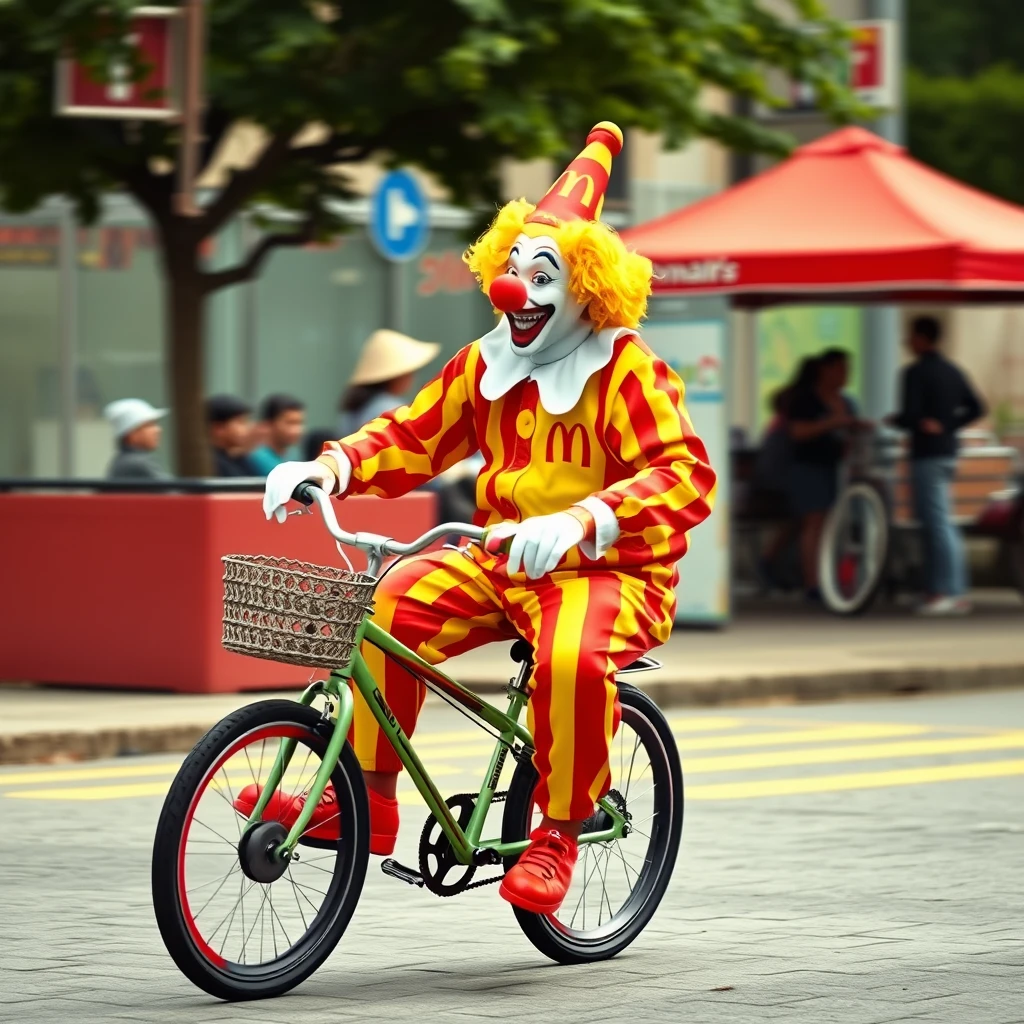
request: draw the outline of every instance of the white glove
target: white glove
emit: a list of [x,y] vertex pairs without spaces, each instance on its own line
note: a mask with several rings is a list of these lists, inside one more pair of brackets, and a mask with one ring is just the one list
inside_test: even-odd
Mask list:
[[[328,494],[333,493],[339,482],[336,474],[322,462],[285,462],[273,468],[267,477],[263,502],[263,510],[268,520],[273,517],[283,524],[287,517],[286,504],[290,499],[296,487],[303,482],[311,482],[325,490]],[[339,473],[342,473],[341,460],[347,462],[339,452],[335,460],[339,465]],[[344,474],[345,478],[342,482],[342,487],[348,484],[348,474]]]
[[528,518],[521,523],[500,523],[490,531],[490,536],[496,538],[513,537],[507,565],[508,574],[518,573],[522,567],[528,578],[537,579],[552,571],[571,548],[579,544],[584,538],[584,526],[576,517],[566,511],[553,514]]

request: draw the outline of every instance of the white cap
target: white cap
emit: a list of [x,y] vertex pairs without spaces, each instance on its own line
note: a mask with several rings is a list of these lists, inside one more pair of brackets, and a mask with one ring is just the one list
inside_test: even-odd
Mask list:
[[116,437],[120,439],[137,428],[160,419],[166,415],[169,410],[163,409],[156,409],[143,399],[127,398],[115,401],[107,405],[104,411],[104,416],[110,421]]

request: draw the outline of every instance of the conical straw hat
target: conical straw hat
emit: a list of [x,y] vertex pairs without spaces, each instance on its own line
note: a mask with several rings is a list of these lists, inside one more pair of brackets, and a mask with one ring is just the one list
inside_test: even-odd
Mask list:
[[436,343],[419,341],[393,330],[381,329],[374,332],[365,343],[358,363],[350,380],[350,385],[368,385],[390,380],[423,368],[438,355],[441,346]]

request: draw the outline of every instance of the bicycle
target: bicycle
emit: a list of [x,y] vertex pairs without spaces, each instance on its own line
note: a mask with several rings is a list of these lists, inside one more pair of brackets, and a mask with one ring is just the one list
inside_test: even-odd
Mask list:
[[[374,534],[342,531],[326,493],[305,483],[292,496],[307,506],[316,503],[335,542],[366,552],[368,573],[319,569],[320,575],[266,567],[269,560],[248,560],[263,567],[280,589],[269,589],[271,606],[288,604],[280,588],[300,591],[300,605],[312,594],[348,614],[347,657],[294,701],[275,699],[250,704],[215,724],[186,757],[166,797],[155,837],[152,870],[154,908],[163,940],[178,969],[206,993],[230,1001],[277,996],[303,982],[326,960],[344,934],[360,895],[369,859],[369,811],[366,784],[348,739],[355,689],[361,694],[431,812],[421,833],[418,870],[385,858],[381,870],[394,878],[445,897],[501,880],[502,874],[474,881],[478,868],[510,868],[525,849],[539,811],[532,798],[537,784],[531,735],[518,719],[527,701],[532,652],[523,639],[512,645],[520,669],[507,688],[508,705],[504,713],[405,647],[375,624],[368,599],[385,558],[417,553],[453,534],[486,545],[486,530],[466,524],[446,523],[405,544]],[[519,925],[538,951],[563,964],[593,962],[616,956],[642,932],[664,895],[679,849],[683,811],[683,779],[677,747],[665,717],[648,695],[626,682],[618,682],[622,719],[616,738],[618,774],[583,829],[574,884],[558,914],[541,916],[512,907]],[[479,792],[444,798],[385,701],[360,652],[364,641],[381,649],[496,740]],[[333,787],[340,838],[322,835],[308,824],[329,782]],[[260,796],[248,815],[236,808],[236,789],[255,784]],[[503,803],[500,837],[483,838],[488,810]],[[301,794],[301,811],[289,829],[275,814]],[[508,791],[496,792],[509,753],[516,763]],[[291,658],[276,639],[262,655],[280,660]],[[295,643],[322,645],[323,636],[308,628]],[[652,658],[642,658],[620,674],[659,666]],[[299,652],[293,659],[305,664],[324,655]],[[320,696],[326,701],[319,711],[311,705]]]

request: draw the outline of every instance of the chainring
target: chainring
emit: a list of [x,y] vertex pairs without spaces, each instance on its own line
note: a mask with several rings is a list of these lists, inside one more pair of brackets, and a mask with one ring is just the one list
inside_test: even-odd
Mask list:
[[[419,847],[419,868],[426,888],[437,895],[445,897],[454,896],[468,888],[475,874],[476,866],[462,864],[456,859],[454,850],[437,819],[431,814],[425,822],[421,835]],[[446,801],[460,827],[465,830],[469,823],[476,802],[473,796],[468,794],[457,794],[449,797]]]
[[[451,844],[435,817],[431,814],[424,823],[419,846],[419,859],[420,873],[426,888],[440,897],[454,896],[464,891],[500,882],[504,873],[473,882],[477,865],[465,865],[458,862]],[[463,830],[467,828],[478,798],[477,793],[454,794],[445,801],[447,806],[455,812],[456,821]],[[492,804],[504,802],[508,791],[495,792],[490,800]],[[452,871],[463,873],[454,882],[447,880]],[[496,858],[494,864],[500,864],[500,858]]]

